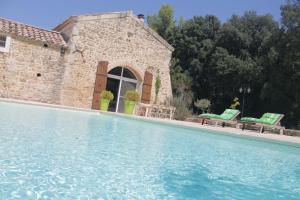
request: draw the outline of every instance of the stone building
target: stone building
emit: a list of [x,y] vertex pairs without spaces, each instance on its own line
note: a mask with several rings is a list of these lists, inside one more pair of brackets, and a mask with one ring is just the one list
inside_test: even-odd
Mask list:
[[159,103],[167,103],[172,96],[169,67],[173,48],[155,32],[145,25],[142,15],[138,17],[129,11],[98,14],[75,16],[69,18],[52,30],[47,30],[1,18],[0,19],[0,97],[34,101],[78,107],[98,109],[100,92],[105,89],[113,92],[115,97],[110,106],[111,111],[123,112],[123,94],[130,89],[135,89],[141,94],[143,103],[153,103],[155,96],[154,81],[159,72],[162,84],[158,97]]

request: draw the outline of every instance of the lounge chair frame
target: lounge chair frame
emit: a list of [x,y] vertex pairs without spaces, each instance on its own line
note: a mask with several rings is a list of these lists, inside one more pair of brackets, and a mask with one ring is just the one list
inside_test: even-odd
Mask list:
[[260,123],[252,122],[239,121],[239,125],[240,124],[242,125],[241,129],[244,130],[246,126],[246,125],[254,127],[259,128],[259,132],[262,133],[266,130],[264,129],[267,128],[279,130],[279,131],[282,136],[283,132],[283,129],[284,131],[285,127],[281,126],[281,121],[284,116],[284,114],[280,114],[280,116],[277,120],[275,124],[272,125]]
[[201,124],[204,125],[207,121],[211,121],[216,123],[213,125],[218,125],[220,122],[222,127],[225,127],[226,124],[235,125],[235,127],[238,123],[237,118],[240,114],[240,111],[238,112],[229,120],[218,119],[216,118],[211,118],[207,116],[199,116],[196,118],[201,119],[202,119]]

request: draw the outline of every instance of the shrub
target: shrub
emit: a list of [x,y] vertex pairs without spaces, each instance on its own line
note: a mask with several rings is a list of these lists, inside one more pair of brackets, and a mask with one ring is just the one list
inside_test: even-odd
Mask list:
[[100,97],[101,99],[105,99],[110,101],[114,99],[114,96],[112,92],[111,91],[107,91],[105,90],[101,92]]
[[233,102],[230,107],[232,109],[238,109],[240,105],[239,98],[235,97],[233,100]]
[[161,87],[161,79],[159,74],[159,70],[158,70],[155,83],[155,105],[157,102],[158,98],[158,94]]
[[191,110],[189,108],[188,102],[184,97],[180,96],[174,96],[171,102],[171,103],[176,109],[174,115],[174,119],[181,120],[183,120],[191,116],[192,114]]
[[199,99],[201,100],[196,100],[198,101],[194,102],[195,107],[199,108],[198,109],[200,108],[202,112],[202,113],[206,112],[210,109],[211,105],[211,102],[207,99]]
[[124,95],[125,100],[137,102],[141,101],[140,100],[140,96],[138,92],[133,90],[128,90],[127,92],[126,90],[125,97]]

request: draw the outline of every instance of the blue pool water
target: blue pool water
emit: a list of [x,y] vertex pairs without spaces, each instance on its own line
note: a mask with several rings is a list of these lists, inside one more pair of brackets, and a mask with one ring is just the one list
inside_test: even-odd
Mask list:
[[66,110],[0,102],[0,200],[19,199],[25,200],[30,199],[72,200],[79,199],[162,199],[233,200],[237,199],[246,200],[293,200],[300,199],[300,148],[278,144],[233,137],[204,131],[168,126],[94,113]]

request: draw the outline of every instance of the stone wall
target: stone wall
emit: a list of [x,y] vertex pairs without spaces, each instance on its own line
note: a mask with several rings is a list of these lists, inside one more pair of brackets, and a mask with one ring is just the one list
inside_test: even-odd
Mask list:
[[[125,12],[121,13],[110,13],[99,15],[89,15],[73,17],[70,23],[58,30],[63,32],[70,39],[68,43],[70,53],[67,58],[66,69],[63,86],[61,93],[61,104],[80,107],[91,108],[93,95],[96,69],[99,61],[109,61],[109,70],[118,66],[124,66],[129,68],[136,72],[140,82],[143,81],[144,72],[148,69],[152,71],[154,75],[152,93],[152,101],[154,101],[154,85],[156,72],[159,68],[162,81],[162,87],[159,94],[159,101],[164,102],[172,96],[169,70],[169,66],[172,50],[160,37],[147,27],[130,12]],[[139,92],[142,93],[142,87],[139,87]]]
[[[34,101],[57,104],[60,102],[60,92],[62,79],[64,72],[63,62],[64,58],[60,56],[59,48],[51,47],[45,48],[42,43],[24,40],[23,38],[19,38],[12,36],[9,53],[0,52],[0,97]],[[37,76],[38,72],[41,76]]]

